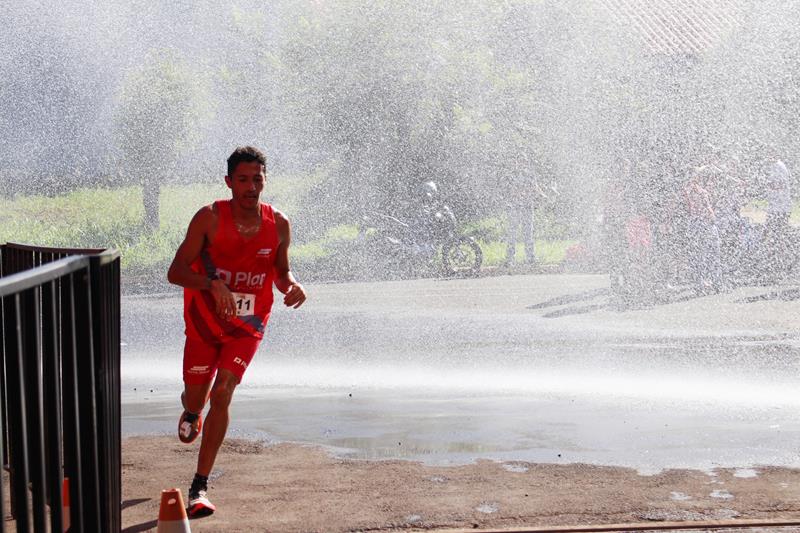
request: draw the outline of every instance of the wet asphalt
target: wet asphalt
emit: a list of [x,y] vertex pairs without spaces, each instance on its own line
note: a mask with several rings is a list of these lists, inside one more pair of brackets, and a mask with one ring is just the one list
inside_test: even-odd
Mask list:
[[[581,462],[635,467],[644,473],[675,467],[710,469],[717,467],[800,466],[796,445],[800,430],[796,415],[800,402],[796,394],[800,363],[800,292],[796,286],[752,287],[700,298],[678,290],[662,303],[623,309],[609,293],[604,275],[521,275],[449,280],[429,280],[309,285],[310,301],[297,311],[276,304],[266,338],[236,395],[230,434],[276,441],[297,441],[324,445],[342,456],[368,458],[411,458],[437,464],[465,463],[480,458],[545,462]],[[171,433],[177,415],[183,335],[180,293],[123,297],[123,429],[126,434]]]

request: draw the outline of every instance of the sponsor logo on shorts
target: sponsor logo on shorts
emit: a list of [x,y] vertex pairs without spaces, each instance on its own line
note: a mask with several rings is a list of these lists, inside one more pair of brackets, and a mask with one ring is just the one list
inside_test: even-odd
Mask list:
[[247,364],[244,360],[239,357],[235,357],[233,361],[234,361],[235,364],[239,364],[240,365],[244,368],[246,369],[248,365]]
[[272,249],[270,248],[262,248],[257,251],[257,256],[268,256],[272,253]]
[[211,365],[207,365],[199,366],[201,365],[196,365],[192,367],[191,367],[188,372],[192,374],[204,374],[209,372],[209,366]]

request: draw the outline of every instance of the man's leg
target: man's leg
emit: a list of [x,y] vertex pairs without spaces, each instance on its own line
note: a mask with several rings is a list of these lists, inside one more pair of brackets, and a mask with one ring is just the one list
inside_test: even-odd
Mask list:
[[184,393],[183,398],[184,408],[191,413],[198,414],[202,412],[209,398],[212,382],[200,384],[194,384],[184,383]]
[[203,430],[196,473],[189,491],[189,500],[188,513],[190,517],[206,516],[214,512],[215,508],[207,497],[208,477],[212,470],[218,453],[226,434],[229,423],[229,407],[236,387],[241,380],[245,370],[254,356],[260,342],[257,338],[246,337],[225,342],[220,348],[216,378],[210,392],[210,406]]
[[692,218],[687,229],[687,247],[691,280],[696,292],[701,292],[703,283],[703,269],[702,265],[703,257],[702,248],[703,244],[702,242],[701,221],[697,218]]
[[[189,490],[187,511],[190,518],[200,518],[214,513],[216,509],[207,497],[208,483],[208,477],[213,467],[218,452],[227,431],[229,420],[229,408],[234,390],[240,379],[228,369],[219,369],[216,379],[210,393],[211,406],[203,429],[197,469]],[[195,399],[206,397],[199,395],[204,391],[195,391]]]
[[210,393],[210,408],[207,415],[198,460],[198,466],[197,475],[208,476],[212,469],[219,449],[227,431],[229,420],[229,407],[236,387],[240,382],[260,343],[260,339],[249,337],[245,337],[225,342],[220,349],[217,375]]
[[505,265],[513,265],[515,261],[516,244],[518,233],[520,226],[517,212],[513,207],[509,207],[506,212],[507,216],[506,249],[506,256],[504,262]]
[[205,421],[197,466],[197,474],[206,477],[210,474],[220,447],[224,439],[229,423],[229,408],[235,389],[240,379],[228,369],[220,368],[210,394],[210,408]]
[[714,292],[720,292],[723,288],[723,282],[721,258],[721,246],[719,230],[716,224],[711,224],[709,228],[709,257],[710,279]]
[[532,204],[525,208],[521,213],[521,219],[523,223],[524,241],[525,246],[526,262],[531,265],[537,263],[535,252],[535,212]]
[[184,391],[181,396],[184,411],[179,419],[178,428],[178,436],[181,441],[188,444],[194,441],[202,429],[202,411],[207,401],[213,377],[220,351],[219,346],[210,345],[198,340],[187,338],[184,350],[183,369]]

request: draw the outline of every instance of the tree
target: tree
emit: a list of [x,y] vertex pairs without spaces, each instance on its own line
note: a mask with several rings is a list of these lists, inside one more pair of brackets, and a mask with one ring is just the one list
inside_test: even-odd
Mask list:
[[182,156],[200,141],[202,124],[210,117],[209,100],[203,88],[202,80],[191,71],[186,63],[169,50],[152,53],[143,66],[131,72],[125,79],[118,109],[118,136],[124,159],[123,167],[130,180],[142,186],[146,228],[153,230],[159,227],[159,200],[160,186],[175,173]]
[[367,5],[340,4],[319,6],[305,18],[301,18],[282,51],[285,85],[294,92],[286,94],[283,107],[294,119],[295,137],[308,140],[308,150],[326,151],[319,159],[332,162],[328,179],[317,188],[318,200],[331,203],[331,209],[324,210],[326,215],[353,218],[363,207],[398,212],[421,181],[436,180],[460,207],[475,201],[483,175],[475,170],[483,148],[474,144],[469,128],[474,108],[481,105],[483,88],[489,85],[484,76],[492,76],[492,56],[487,44],[475,40],[484,23],[481,3],[460,5],[456,18],[448,6],[407,2],[380,2]]

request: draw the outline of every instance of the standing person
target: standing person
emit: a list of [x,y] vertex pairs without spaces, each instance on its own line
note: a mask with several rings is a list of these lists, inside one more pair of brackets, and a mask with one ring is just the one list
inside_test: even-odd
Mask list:
[[539,186],[535,179],[526,177],[521,177],[516,180],[511,180],[509,189],[505,195],[505,210],[507,218],[507,226],[506,239],[507,247],[504,265],[509,266],[513,265],[515,261],[517,242],[522,241],[524,247],[525,261],[528,266],[537,266],[535,251],[535,202],[537,197],[549,199]]
[[688,213],[687,242],[690,263],[697,292],[703,294],[721,291],[720,239],[711,194],[708,189],[715,176],[716,168],[709,166],[702,166],[695,171],[684,189],[684,195],[686,200]]
[[[744,229],[744,220],[740,212],[743,203],[745,184],[739,176],[740,161],[737,156],[731,155],[724,166],[718,181],[712,192],[716,223],[720,235],[722,268],[726,278],[733,274],[740,274],[741,268],[739,253],[740,245]],[[724,284],[731,285],[731,279],[723,279]]]
[[[259,200],[266,178],[266,157],[258,149],[248,146],[236,149],[227,160],[226,184],[231,191],[232,199],[217,201],[200,209],[190,223],[185,239],[178,249],[168,272],[168,282],[184,287],[184,314],[186,334],[183,362],[184,390],[181,397],[184,410],[179,420],[178,435],[181,442],[190,443],[203,431],[196,472],[188,493],[188,513],[190,517],[208,516],[216,510],[207,497],[207,481],[229,424],[229,407],[234,392],[262,340],[273,302],[272,283],[284,294],[284,305],[297,308],[306,300],[305,290],[295,279],[289,268],[288,250],[291,240],[290,224],[286,216]],[[210,399],[210,407],[204,425],[201,412]]]
[[767,173],[767,192],[766,197],[768,204],[767,208],[766,231],[768,242],[774,247],[782,247],[785,243],[786,232],[788,228],[788,222],[793,206],[791,186],[791,176],[785,164],[779,157],[775,149],[770,149]]
[[630,292],[628,263],[627,262],[627,244],[625,230],[628,207],[624,198],[625,184],[630,171],[630,163],[626,158],[623,162],[621,174],[613,176],[609,182],[603,187],[602,204],[603,209],[601,226],[602,234],[603,254],[609,275],[612,294],[617,298],[620,304],[626,304]]
[[534,214],[532,201],[523,194],[518,195],[510,197],[506,200],[507,229],[506,240],[507,244],[506,257],[504,263],[509,266],[515,264],[516,246],[520,239],[523,243],[526,264],[535,265]]
[[638,305],[651,303],[652,295],[652,248],[653,234],[650,219],[644,210],[640,208],[632,211],[625,224],[625,233],[627,245],[626,254],[628,269],[629,305]]
[[681,171],[676,160],[667,159],[661,163],[660,174],[650,187],[654,193],[649,210],[652,216],[654,297],[662,302],[669,302],[677,291],[683,266],[680,252],[683,248],[684,204],[681,193],[681,188],[675,184]]

